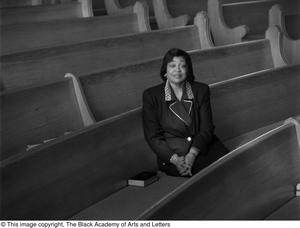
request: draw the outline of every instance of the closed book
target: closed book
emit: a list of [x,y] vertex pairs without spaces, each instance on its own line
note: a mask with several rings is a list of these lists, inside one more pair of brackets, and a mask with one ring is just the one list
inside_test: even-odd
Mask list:
[[128,185],[133,186],[144,187],[158,180],[159,178],[159,177],[156,172],[152,172],[146,171],[144,172],[142,172],[134,176],[129,179],[128,180]]

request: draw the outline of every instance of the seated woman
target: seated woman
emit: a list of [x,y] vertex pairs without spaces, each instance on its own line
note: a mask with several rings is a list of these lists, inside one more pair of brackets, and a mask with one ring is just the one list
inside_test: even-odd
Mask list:
[[175,48],[168,51],[164,57],[161,68],[160,75],[164,83],[148,89],[143,92],[143,125],[145,138],[149,145],[156,155],[159,169],[168,174],[174,176],[191,176],[229,152],[214,134],[214,126],[212,120],[212,114],[210,100],[209,88],[206,84],[194,81],[194,77],[191,58],[185,51]]

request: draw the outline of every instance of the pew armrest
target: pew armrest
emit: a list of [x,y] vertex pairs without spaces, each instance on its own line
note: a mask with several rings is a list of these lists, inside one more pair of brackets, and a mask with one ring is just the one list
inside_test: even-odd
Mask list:
[[282,47],[282,43],[283,35],[280,30],[278,26],[271,26],[273,27],[269,27],[266,32],[266,38],[269,40],[271,48],[271,54],[273,59],[274,65],[274,67],[279,67],[287,65],[287,61],[284,55]]
[[72,80],[74,88],[76,98],[80,111],[83,123],[85,127],[91,125],[95,123],[96,121],[87,103],[82,87],[79,81],[73,74],[69,73],[68,72],[65,76],[65,78],[69,78]]
[[273,5],[269,11],[269,27],[274,26],[279,26],[279,28],[283,31],[285,31],[285,28],[284,23],[285,25],[283,13],[281,8],[280,5],[276,4],[277,5]]
[[203,11],[202,11],[198,13],[197,14],[194,19],[194,24],[197,26],[200,40],[201,49],[206,49],[214,47],[214,44],[211,36],[209,22],[207,14],[207,12]]
[[82,16],[85,17],[92,17],[93,15],[92,0],[79,0],[80,4],[81,2]]
[[138,28],[140,32],[144,32],[151,31],[150,22],[149,12],[149,8],[146,2],[144,1],[137,1],[134,5],[133,10],[136,15],[137,15],[138,27]]

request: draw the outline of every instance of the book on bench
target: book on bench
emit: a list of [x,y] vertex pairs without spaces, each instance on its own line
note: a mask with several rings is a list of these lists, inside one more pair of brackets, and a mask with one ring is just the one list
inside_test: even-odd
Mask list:
[[144,171],[128,179],[128,185],[133,186],[144,187],[158,180],[159,178],[159,177],[156,172],[154,172]]

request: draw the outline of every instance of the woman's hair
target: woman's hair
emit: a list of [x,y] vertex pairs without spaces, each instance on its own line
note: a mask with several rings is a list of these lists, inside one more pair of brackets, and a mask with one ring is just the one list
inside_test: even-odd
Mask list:
[[163,59],[162,64],[160,71],[160,76],[164,82],[167,78],[166,79],[165,75],[167,71],[167,64],[172,61],[174,57],[181,57],[185,60],[187,69],[186,76],[187,74],[187,79],[185,79],[189,82],[193,82],[195,78],[193,72],[193,68],[191,59],[188,53],[183,50],[177,48],[173,48],[169,50],[168,50]]

